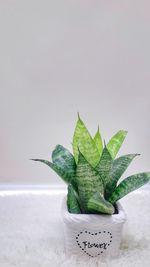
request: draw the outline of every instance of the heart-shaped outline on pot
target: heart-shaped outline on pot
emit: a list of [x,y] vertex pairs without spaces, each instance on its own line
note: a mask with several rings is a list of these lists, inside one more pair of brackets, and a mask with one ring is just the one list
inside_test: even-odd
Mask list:
[[106,251],[111,244],[112,242],[112,233],[108,231],[99,231],[95,232],[84,230],[78,233],[76,237],[76,242],[79,248],[80,249],[89,256],[92,257],[96,257],[100,255],[105,251]]

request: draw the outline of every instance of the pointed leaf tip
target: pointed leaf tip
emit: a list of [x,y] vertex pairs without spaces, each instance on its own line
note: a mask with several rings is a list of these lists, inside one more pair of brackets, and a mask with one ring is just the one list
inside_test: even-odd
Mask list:
[[100,156],[101,156],[103,148],[103,146],[101,134],[99,129],[99,125],[98,124],[98,128],[93,140],[94,140],[96,146],[99,152]]
[[76,125],[73,137],[73,150],[76,163],[78,163],[78,148],[79,146],[80,150],[88,162],[94,167],[96,166],[99,161],[100,155],[97,147],[95,143],[88,130],[83,121],[79,118]]
[[78,111],[77,116],[78,114],[78,120],[82,121],[81,120],[80,115]]
[[113,159],[115,158],[125,138],[127,134],[127,131],[123,130],[121,130],[117,132],[110,140],[107,145],[107,147],[111,154]]
[[99,162],[97,166],[96,165],[96,170],[97,170],[103,182],[104,186],[104,188],[107,182],[110,170],[111,170],[112,164],[113,161],[110,153],[106,146],[105,146],[102,152],[102,154]]
[[112,194],[109,198],[108,201],[112,203],[113,204],[117,201],[119,200],[131,192],[139,188],[150,181],[150,172],[145,172],[147,173],[139,173],[128,177],[121,182],[115,189]]

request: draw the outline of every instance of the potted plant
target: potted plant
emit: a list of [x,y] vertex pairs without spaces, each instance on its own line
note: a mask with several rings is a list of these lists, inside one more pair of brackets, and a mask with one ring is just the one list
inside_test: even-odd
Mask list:
[[106,256],[116,256],[118,255],[123,225],[126,219],[125,213],[122,207],[118,201],[119,200],[132,191],[137,189],[142,186],[150,180],[150,172],[144,173],[139,173],[128,177],[119,183],[118,182],[120,178],[134,158],[140,154],[130,154],[124,155],[115,159],[116,156],[126,136],[127,131],[121,130],[114,135],[107,144],[102,142],[101,133],[100,135],[99,127],[93,139],[78,113],[78,118],[73,137],[73,155],[67,149],[60,145],[56,146],[52,153],[52,162],[41,159],[33,159],[33,160],[42,162],[54,170],[68,185],[68,190],[67,197],[64,199],[62,207],[62,214],[64,223],[66,251],[70,254],[84,255],[89,257]]

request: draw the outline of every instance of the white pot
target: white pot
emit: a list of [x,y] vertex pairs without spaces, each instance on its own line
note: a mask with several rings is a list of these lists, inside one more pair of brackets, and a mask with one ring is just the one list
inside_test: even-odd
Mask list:
[[120,203],[117,202],[118,214],[109,215],[83,214],[73,214],[69,213],[66,204],[66,197],[63,202],[62,209],[62,215],[64,224],[65,240],[65,245],[66,253],[70,255],[84,255],[87,257],[95,257],[99,256],[103,257],[110,256],[114,257],[118,256],[119,252],[122,231],[123,225],[126,219],[125,213]]

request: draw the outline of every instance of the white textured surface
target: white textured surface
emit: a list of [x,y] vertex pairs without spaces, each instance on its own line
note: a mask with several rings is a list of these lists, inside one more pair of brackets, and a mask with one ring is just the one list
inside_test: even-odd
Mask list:
[[46,190],[45,193],[34,191],[27,194],[23,193],[19,195],[11,194],[2,196],[0,192],[0,267],[11,267],[15,266],[20,267],[68,267],[72,266],[101,267],[125,267],[149,267],[150,259],[150,192],[147,190],[142,190],[128,196],[122,200],[122,204],[126,211],[127,212],[128,220],[124,228],[123,242],[121,247],[120,256],[116,259],[108,260],[104,263],[99,259],[89,259],[85,261],[78,257],[67,257],[64,252],[64,245],[62,221],[60,214],[61,201],[64,196],[61,191],[51,195]]
[[[114,257],[118,256],[121,239],[123,225],[126,219],[125,213],[122,207],[118,201],[118,207],[119,213],[111,216],[106,215],[88,214],[72,214],[68,212],[66,204],[66,198],[64,198],[62,209],[62,217],[64,222],[65,242],[65,246],[67,255],[79,255],[87,257],[96,257],[98,256],[103,257],[110,256]],[[93,244],[96,244],[102,248],[97,247]],[[89,243],[92,247],[89,248]]]

